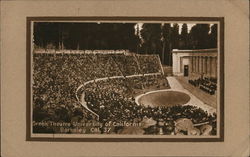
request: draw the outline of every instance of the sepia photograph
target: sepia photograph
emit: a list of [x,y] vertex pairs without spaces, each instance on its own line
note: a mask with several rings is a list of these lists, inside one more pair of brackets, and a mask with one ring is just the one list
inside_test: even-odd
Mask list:
[[189,157],[197,156],[222,157],[249,157],[249,115],[249,1],[239,0],[190,0],[186,1],[180,0],[138,0],[134,1],[128,0],[65,0],[61,1],[55,0],[30,0],[14,1],[0,0],[0,17],[1,95],[0,156],[17,157],[51,156],[56,157],[133,157],[180,156]]
[[27,120],[28,124],[27,131],[30,138],[49,139],[66,138],[74,140],[87,138],[112,139],[118,138],[124,140],[129,137],[131,141],[147,139],[159,139],[164,141],[173,140],[183,141],[202,140],[206,141],[215,140],[223,141],[223,121],[224,117],[223,90],[224,79],[223,66],[223,41],[222,24],[220,20],[204,20],[200,21],[190,20],[150,20],[113,20],[109,21],[73,20],[30,20],[27,28],[28,48],[27,52],[28,84]]
[[12,1],[0,0],[0,46],[1,70],[0,145],[0,156],[13,157],[103,157],[161,157],[165,156],[174,157],[192,157],[196,156],[223,157],[249,157],[250,132],[249,93],[249,1],[241,0],[190,0],[186,1],[180,0],[117,0],[48,0],[16,0]]

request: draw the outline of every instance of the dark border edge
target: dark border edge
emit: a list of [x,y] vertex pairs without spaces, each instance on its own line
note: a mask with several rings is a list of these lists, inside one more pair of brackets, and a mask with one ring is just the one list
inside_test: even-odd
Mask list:
[[30,47],[31,41],[31,23],[32,19],[28,17],[26,19],[26,28],[27,26],[26,33],[26,66],[26,104],[27,102],[26,107],[27,107],[26,110],[26,141],[30,141],[31,139],[31,129],[30,131],[31,125],[31,117],[30,119],[31,113],[31,101],[30,103],[31,93],[30,87],[31,81],[31,69],[30,71],[31,63],[30,61],[31,57],[31,51]]
[[224,131],[225,123],[224,125],[225,111],[225,107],[224,103],[225,95],[224,96],[225,88],[225,82],[224,78],[225,74],[224,67],[225,69],[224,64],[224,46],[225,42],[224,38],[225,34],[225,23],[224,25],[225,20],[224,17],[222,17],[219,19],[220,25],[220,58],[220,91],[220,137],[221,141],[224,141]]
[[[225,86],[224,77],[224,28],[225,30],[224,21],[224,17],[158,17],[154,16],[140,17],[133,17],[115,16],[111,17],[101,16],[77,16],[79,17],[68,16],[64,17],[60,16],[47,17],[39,16],[35,17],[27,16],[26,19],[26,78],[26,111],[26,141],[55,142],[224,142],[224,125],[225,127],[224,120],[224,84]],[[98,21],[96,20],[110,21],[124,20],[133,21],[193,21],[202,21],[206,22],[213,21],[218,21],[220,25],[220,57],[220,91],[220,132],[218,133],[221,135],[217,138],[81,138],[83,137],[75,138],[58,138],[36,137],[31,137],[31,101],[30,103],[31,97],[31,85],[30,87],[31,79],[31,61],[30,63],[31,57],[31,26],[31,22],[58,21],[85,21]]]

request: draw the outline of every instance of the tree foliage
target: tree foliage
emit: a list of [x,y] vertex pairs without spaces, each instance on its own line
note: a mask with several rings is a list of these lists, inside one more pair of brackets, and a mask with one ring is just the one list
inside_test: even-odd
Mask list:
[[192,27],[190,32],[186,23],[181,25],[176,23],[172,24],[168,23],[161,24],[161,23],[143,23],[139,30],[139,24],[135,23],[74,23],[52,22],[34,22],[34,43],[36,47],[44,48],[63,49],[76,49],[85,50],[83,49],[93,50],[100,49],[98,50],[113,49],[113,50],[120,49],[127,49],[133,52],[148,54],[158,54],[160,57],[163,64],[172,65],[172,49],[198,49],[217,48],[217,24],[209,25],[211,24],[197,24]]
[[188,27],[186,23],[185,23],[182,25],[180,37],[179,48],[182,49],[188,49],[189,46],[188,43],[189,45],[188,40],[189,42],[188,37]]
[[190,32],[191,39],[190,44],[192,49],[205,49],[210,47],[209,42],[209,32],[210,28],[209,24],[195,24],[197,25],[193,26]]
[[159,51],[161,47],[161,24],[144,24],[143,23],[141,32],[142,42],[142,48],[144,49],[146,54],[159,54]]
[[132,51],[136,50],[138,42],[138,36],[136,36],[134,27],[136,23],[103,23],[99,24],[95,23],[49,23],[44,22],[40,23],[34,23],[34,42],[37,47],[47,48],[64,49],[87,49],[91,50],[100,49],[128,49]]
[[217,46],[217,30],[218,32],[217,28],[217,24],[215,24],[211,26],[211,33],[209,37],[210,39],[210,45],[208,45],[212,48],[216,48]]

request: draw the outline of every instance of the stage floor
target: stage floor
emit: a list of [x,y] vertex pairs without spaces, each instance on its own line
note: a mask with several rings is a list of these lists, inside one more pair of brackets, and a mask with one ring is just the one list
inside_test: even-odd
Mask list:
[[[168,82],[170,86],[170,89],[155,90],[139,95],[135,98],[135,100],[137,104],[141,104],[140,99],[149,94],[162,92],[171,91],[183,93],[189,96],[191,98],[186,103],[180,102],[184,105],[187,105],[196,106],[201,108],[209,113],[213,113],[216,112],[216,104],[214,105],[208,104],[204,101],[200,99],[193,94],[194,91],[191,90],[191,87],[188,91],[186,88],[187,85],[185,83],[183,87],[183,82],[176,78],[171,76],[172,77],[167,77]],[[147,103],[144,102],[144,106],[146,104],[151,104],[152,102],[152,100],[157,99],[157,97],[155,98],[150,98],[150,101]],[[173,99],[177,100],[179,97],[179,99],[183,99],[184,98],[180,98],[180,95],[176,95],[176,98]],[[206,92],[204,92],[198,89],[201,95]],[[157,100],[153,106],[157,106],[158,100]],[[166,98],[166,103],[167,101],[167,96]],[[155,95],[150,95],[153,96]],[[184,87],[185,85],[185,89]],[[174,96],[173,94],[172,96]]]

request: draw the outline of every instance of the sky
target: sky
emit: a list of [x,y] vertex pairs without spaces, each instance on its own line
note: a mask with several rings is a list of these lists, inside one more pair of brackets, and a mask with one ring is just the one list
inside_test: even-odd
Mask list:
[[[195,24],[187,24],[188,29],[188,33],[189,33],[191,29]],[[183,23],[178,23],[179,27],[179,35],[181,32],[181,30]],[[172,23],[171,26],[173,25]]]
[[[188,30],[188,34],[189,33],[191,29],[196,23],[187,23]],[[181,34],[181,30],[183,23],[177,23],[179,26],[179,34]],[[139,30],[143,29],[142,28],[143,23],[138,23],[139,27]],[[171,24],[171,28],[172,27],[174,23],[169,23]],[[210,24],[210,28],[211,26],[213,24]],[[135,27],[137,27],[136,25]],[[210,32],[209,31],[209,33],[210,33]]]

